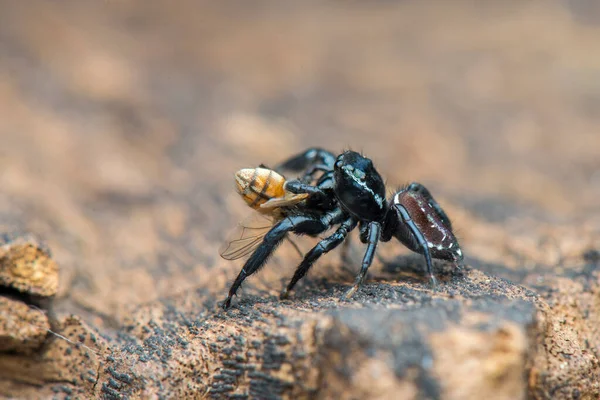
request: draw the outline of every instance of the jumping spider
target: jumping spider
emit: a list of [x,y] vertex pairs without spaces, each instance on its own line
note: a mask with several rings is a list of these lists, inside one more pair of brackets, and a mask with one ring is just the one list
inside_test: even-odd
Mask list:
[[[447,215],[425,187],[418,183],[413,183],[397,191],[388,202],[385,197],[385,184],[370,159],[354,151],[346,151],[338,156],[320,148],[312,148],[285,161],[272,170],[261,168],[246,176],[249,181],[245,187],[253,187],[255,200],[251,202],[247,192],[245,200],[256,209],[257,204],[271,199],[265,198],[272,176],[282,176],[279,171],[290,171],[300,176],[294,180],[276,179],[282,187],[277,189],[298,200],[288,203],[279,202],[274,224],[266,234],[254,238],[253,246],[246,244],[233,249],[240,250],[235,254],[244,254],[254,250],[235,280],[223,305],[224,309],[230,308],[232,298],[244,280],[262,267],[280,243],[290,234],[316,236],[336,226],[334,233],[323,239],[306,254],[280,298],[286,298],[297,282],[303,277],[318,258],[343,243],[349,232],[359,226],[360,240],[367,245],[361,268],[351,289],[346,292],[345,297],[349,298],[355,293],[363,281],[374,256],[379,241],[388,242],[393,236],[411,250],[424,256],[431,285],[435,288],[436,282],[432,268],[432,258],[446,260],[458,263],[464,258]],[[294,195],[305,195],[300,198]]]

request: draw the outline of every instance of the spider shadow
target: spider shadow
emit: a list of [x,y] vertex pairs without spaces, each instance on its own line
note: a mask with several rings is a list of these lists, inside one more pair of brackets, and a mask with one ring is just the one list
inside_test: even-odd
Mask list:
[[[419,254],[402,254],[390,259],[378,259],[383,265],[379,273],[372,278],[379,281],[404,281],[426,283],[430,282],[427,274],[425,261],[423,256]],[[459,264],[456,264],[450,261],[432,259],[433,273],[438,280],[443,282],[448,281],[457,276],[462,276],[464,272],[464,267]]]
[[[390,259],[378,258],[380,266],[373,265],[361,288],[353,297],[354,299],[363,298],[367,293],[383,295],[397,283],[402,282],[428,289],[430,289],[430,283],[423,256],[418,254],[409,254],[405,255],[399,255]],[[291,294],[290,299],[309,303],[327,301],[340,298],[352,285],[356,276],[357,270],[351,267],[354,263],[343,262],[338,267],[332,269],[332,274],[328,276],[308,276],[300,282]],[[463,268],[447,261],[435,260],[433,266],[435,275],[439,282],[447,282],[464,275]],[[282,285],[285,284],[282,278]]]
[[[252,293],[246,293],[237,301],[237,307],[247,308],[259,304],[285,304],[286,307],[335,308],[340,305],[339,300],[358,301],[362,300],[366,301],[373,296],[393,297],[389,292],[397,290],[392,288],[398,283],[405,283],[416,286],[427,291],[431,288],[423,256],[419,254],[404,254],[389,258],[377,257],[378,262],[372,266],[360,290],[350,299],[342,299],[346,291],[351,288],[357,273],[356,263],[349,259],[344,260],[339,264],[330,265],[328,274],[308,275],[302,279],[290,294],[288,299],[280,300],[279,296],[273,293],[274,288],[260,287],[254,287]],[[440,260],[433,260],[433,267],[434,273],[439,283],[449,282],[464,275],[465,268],[448,261]],[[272,284],[278,281],[282,290],[289,282],[288,275],[273,280]]]

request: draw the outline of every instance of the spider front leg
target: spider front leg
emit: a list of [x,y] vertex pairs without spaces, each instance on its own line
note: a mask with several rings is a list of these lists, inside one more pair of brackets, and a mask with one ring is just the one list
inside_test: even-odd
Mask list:
[[297,173],[303,173],[299,180],[306,183],[311,182],[314,174],[319,171],[323,171],[324,172],[333,170],[336,157],[334,154],[326,150],[319,148],[310,148],[305,151],[289,158],[276,166],[275,170],[279,172],[285,171],[289,171]]
[[260,269],[267,261],[273,252],[286,236],[290,232],[301,234],[315,235],[325,231],[333,224],[338,223],[343,216],[342,211],[338,209],[319,217],[308,215],[298,215],[287,217],[276,224],[272,228],[264,237],[263,241],[246,262],[244,266],[236,278],[229,291],[228,296],[223,304],[223,309],[228,309],[231,304],[231,300],[245,279]]
[[303,182],[299,180],[287,180],[284,185],[284,190],[294,194],[302,194],[306,193],[310,195],[323,198],[327,196],[323,190],[316,186],[311,185]]
[[290,193],[297,194],[306,194],[310,195],[310,198],[323,207],[327,209],[333,209],[335,204],[335,199],[328,195],[322,188],[327,188],[327,182],[319,182],[319,186],[314,186],[310,184],[305,183],[299,180],[290,180],[285,182],[284,186],[284,190]]
[[344,298],[348,299],[356,292],[362,283],[372,262],[375,255],[376,249],[381,236],[381,225],[377,222],[370,222],[367,226],[366,230],[361,233],[361,240],[367,243],[367,248],[364,255],[360,272],[359,273],[352,288],[345,293]]
[[304,277],[310,268],[319,257],[335,248],[343,242],[346,238],[348,233],[356,227],[357,221],[353,218],[348,218],[332,235],[322,240],[312,249],[308,252],[301,263],[297,268],[293,277],[287,287],[281,294],[280,298],[285,299],[288,297],[289,293],[294,287],[298,281]]

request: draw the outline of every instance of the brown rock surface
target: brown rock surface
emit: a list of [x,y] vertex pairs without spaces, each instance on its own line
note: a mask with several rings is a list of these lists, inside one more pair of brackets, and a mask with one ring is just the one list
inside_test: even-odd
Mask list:
[[50,252],[35,238],[30,235],[12,234],[4,234],[0,239],[0,286],[11,289],[27,295],[45,298],[49,298],[56,295],[58,288],[58,266],[52,258]]
[[45,341],[48,331],[55,322],[52,303],[58,288],[58,266],[52,258],[48,249],[37,239],[31,235],[16,233],[4,234],[0,236],[0,351],[22,353],[28,354],[40,350]]
[[31,309],[26,303],[3,296],[0,299],[0,351],[5,352],[12,352],[31,353],[41,348],[46,339],[48,329],[50,329],[50,325],[46,316],[43,312],[35,309]]
[[[48,333],[48,318],[10,290],[0,295],[0,395],[13,398],[262,398],[598,399],[600,358],[600,136],[597,131],[600,108],[599,10],[590,2],[443,2],[341,2],[213,3],[211,2],[0,2],[0,233],[30,232],[44,240],[60,270],[55,306],[57,336]],[[422,260],[396,243],[383,244],[364,288],[350,301],[339,300],[355,275],[362,248],[354,239],[347,263],[334,252],[321,260],[286,302],[277,298],[299,260],[293,249],[282,246],[264,270],[247,281],[229,312],[220,311],[218,304],[241,265],[219,259],[218,248],[229,230],[250,211],[234,191],[233,173],[241,168],[274,163],[312,144],[336,150],[349,146],[370,155],[391,187],[414,180],[427,184],[452,218],[466,255],[466,268],[455,272],[442,263],[435,265],[442,284],[432,293],[423,274]],[[309,249],[309,238],[299,246]]]

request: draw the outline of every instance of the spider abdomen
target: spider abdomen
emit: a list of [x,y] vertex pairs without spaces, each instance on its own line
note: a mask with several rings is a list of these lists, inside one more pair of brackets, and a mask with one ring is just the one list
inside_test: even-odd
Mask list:
[[[415,224],[420,231],[433,258],[457,261],[462,260],[463,256],[461,249],[449,223],[446,222],[445,217],[438,213],[435,200],[428,198],[419,192],[404,189],[398,192],[392,200],[393,206],[404,208],[410,218]],[[412,250],[420,253],[422,252],[416,239],[405,226],[400,225],[397,228],[394,236]]]

